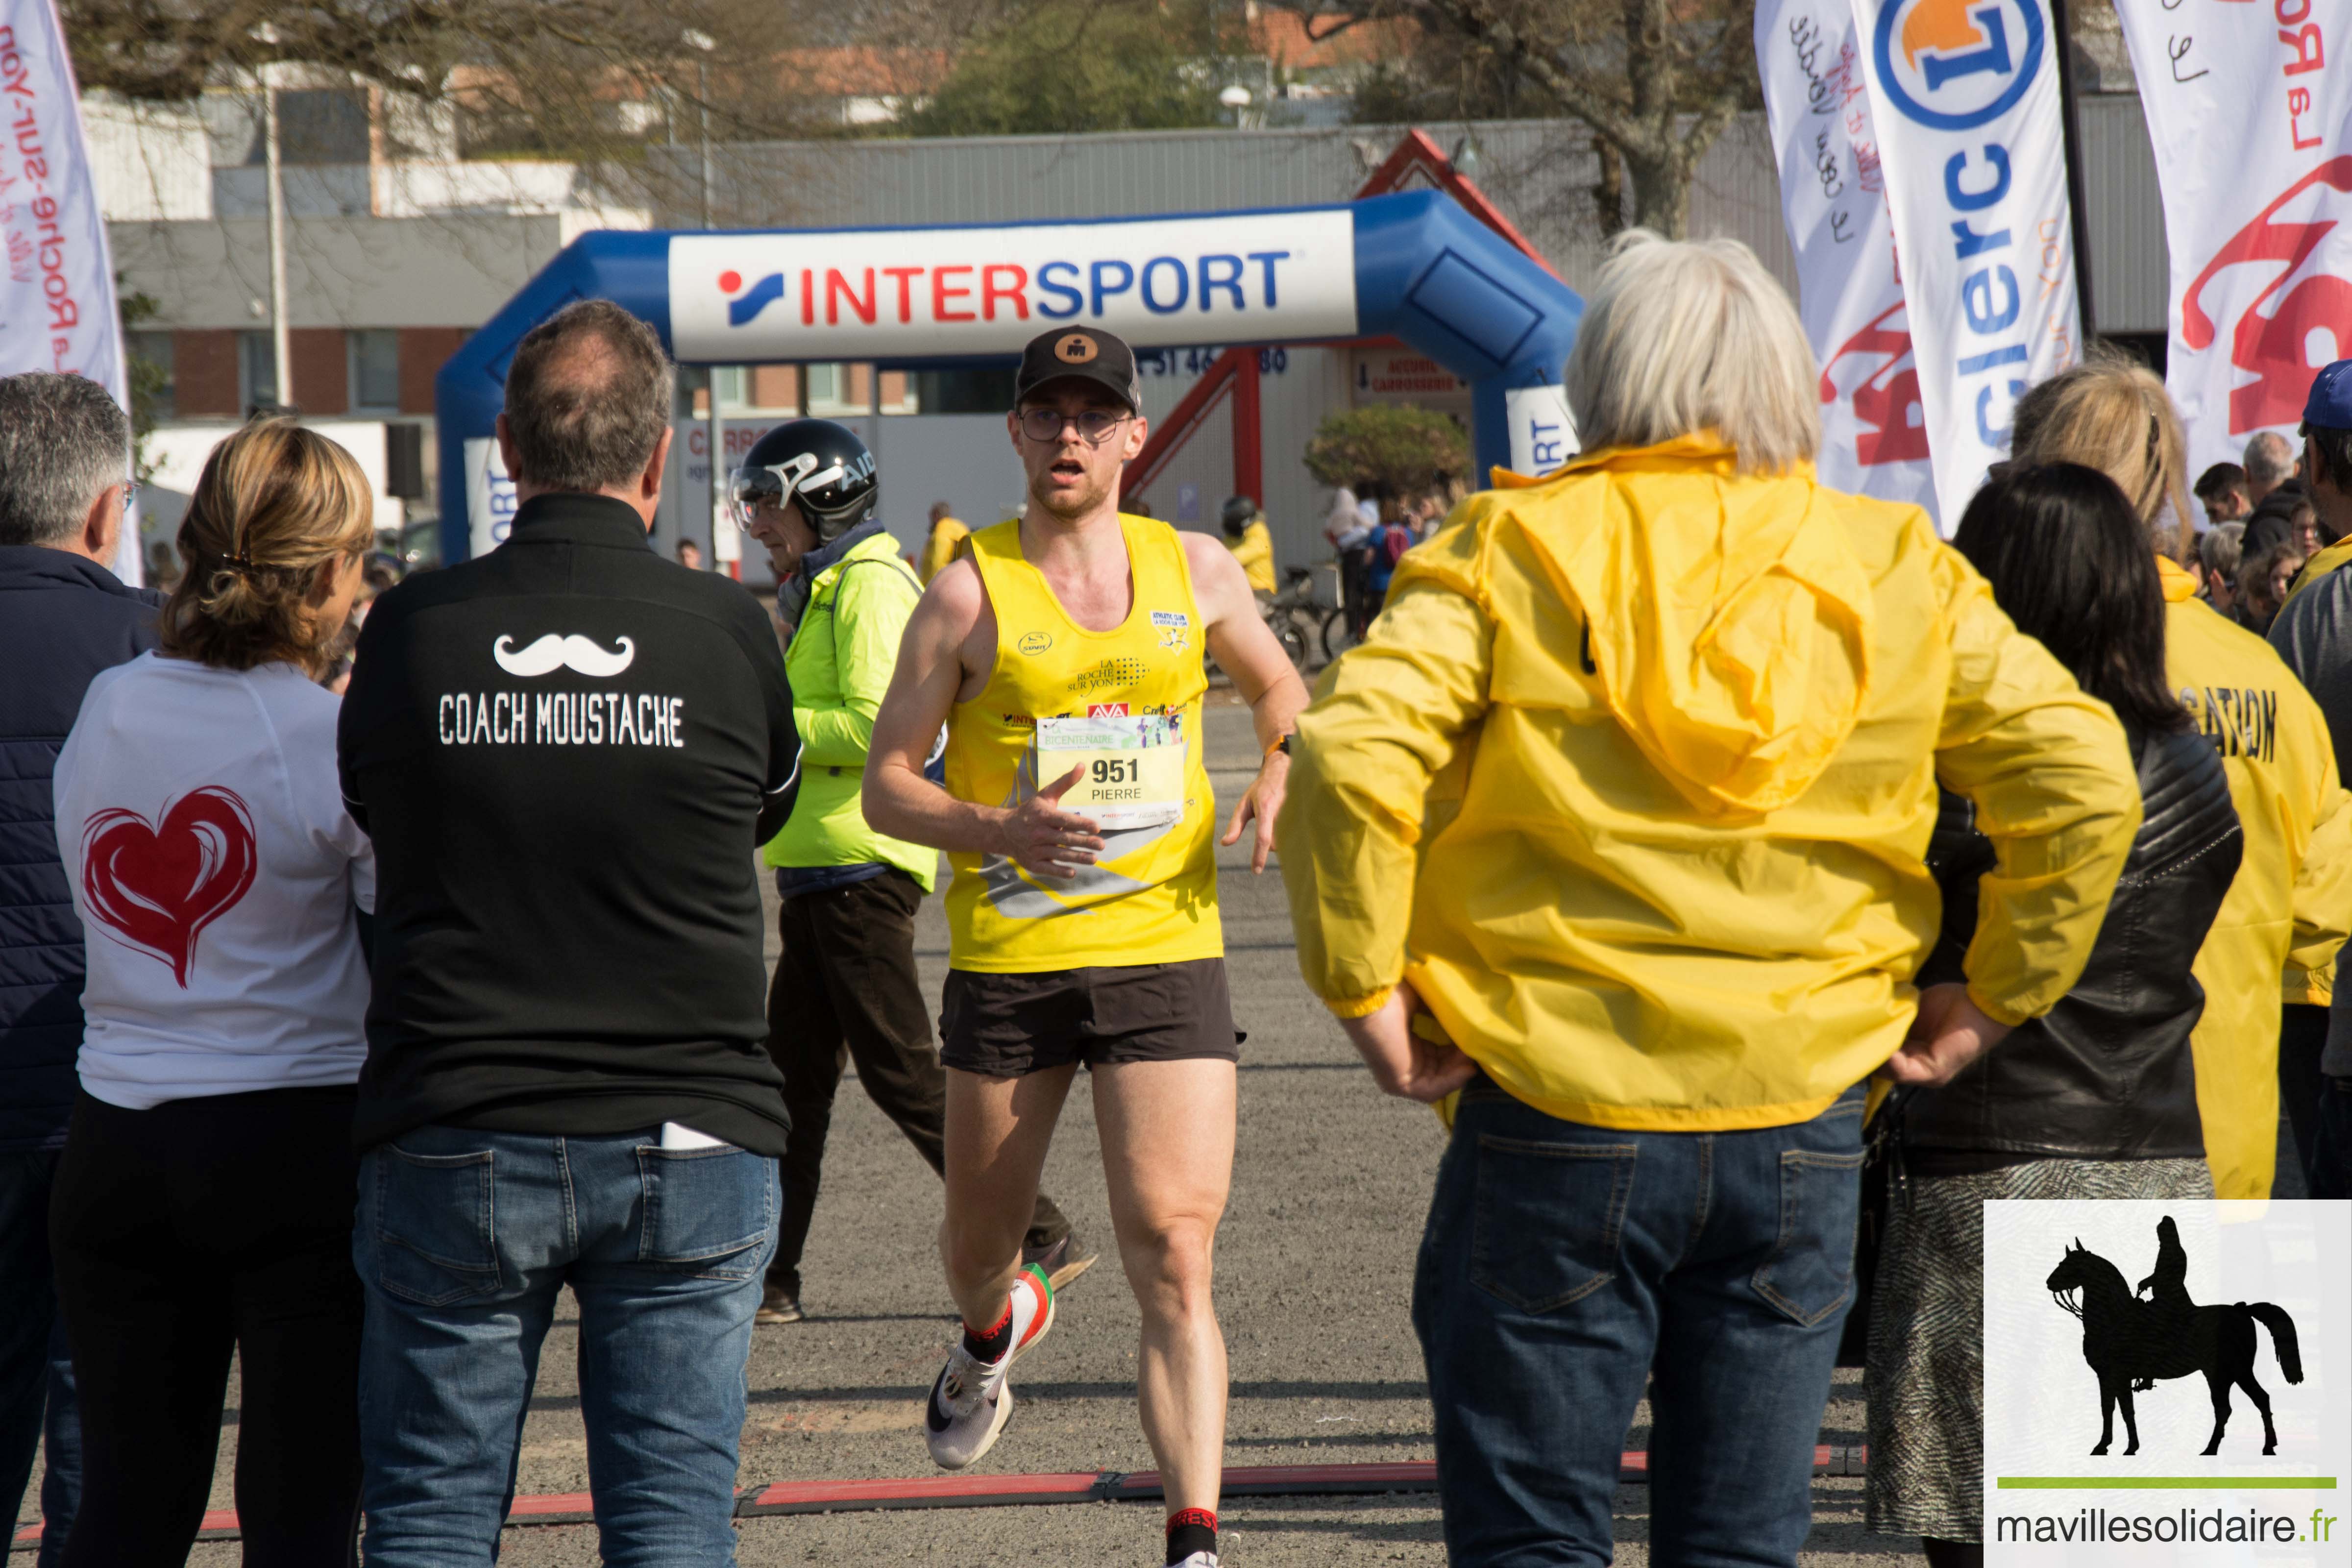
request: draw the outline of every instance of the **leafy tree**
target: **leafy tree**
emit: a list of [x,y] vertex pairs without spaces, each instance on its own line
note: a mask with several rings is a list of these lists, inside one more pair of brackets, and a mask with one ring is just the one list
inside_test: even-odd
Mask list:
[[1079,0],[1047,0],[1013,12],[975,37],[931,100],[904,121],[916,136],[1076,133],[1213,126],[1220,122],[1219,83],[1200,63],[1218,51],[1214,28],[1206,17],[1168,12],[1150,4],[1085,5]]
[[1377,480],[1400,496],[1423,492],[1465,472],[1471,460],[1468,441],[1462,428],[1451,416],[1409,405],[1365,406],[1327,416],[1305,449],[1304,461],[1313,478],[1324,485],[1358,487],[1367,480]]

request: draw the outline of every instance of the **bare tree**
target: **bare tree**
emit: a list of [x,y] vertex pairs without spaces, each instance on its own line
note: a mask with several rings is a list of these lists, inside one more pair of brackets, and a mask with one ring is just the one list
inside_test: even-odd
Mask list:
[[1633,222],[1679,238],[1685,231],[1691,185],[1700,160],[1738,112],[1761,105],[1750,35],[1751,0],[1369,0],[1346,16],[1317,12],[1320,0],[1294,0],[1314,35],[1326,36],[1372,16],[1406,16],[1434,34],[1471,39],[1591,130],[1603,174],[1595,191],[1604,226],[1614,226],[1621,181],[1631,187]]
[[249,84],[266,66],[298,65],[422,102],[455,107],[462,142],[492,156],[542,155],[625,173],[647,141],[709,135],[716,142],[810,134],[822,129],[780,57],[789,47],[897,37],[952,36],[973,0],[59,0],[81,86],[135,101],[188,102],[208,89]]

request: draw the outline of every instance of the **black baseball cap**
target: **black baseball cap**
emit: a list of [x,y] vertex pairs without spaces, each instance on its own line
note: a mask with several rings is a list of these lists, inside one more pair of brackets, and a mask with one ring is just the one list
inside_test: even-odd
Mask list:
[[1131,348],[1116,335],[1092,328],[1065,328],[1040,334],[1025,346],[1014,385],[1016,407],[1042,385],[1056,380],[1081,379],[1096,383],[1118,396],[1133,412],[1140,412],[1140,390],[1136,361]]

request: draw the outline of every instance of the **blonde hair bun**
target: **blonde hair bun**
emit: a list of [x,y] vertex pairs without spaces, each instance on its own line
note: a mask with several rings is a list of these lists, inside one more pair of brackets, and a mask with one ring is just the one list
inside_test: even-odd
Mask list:
[[160,631],[164,653],[221,668],[239,670],[278,660],[310,662],[341,628],[320,625],[306,600],[321,567],[362,552],[373,540],[373,495],[357,461],[339,444],[284,416],[248,423],[215,448],[205,464],[176,536],[187,571],[163,608]]

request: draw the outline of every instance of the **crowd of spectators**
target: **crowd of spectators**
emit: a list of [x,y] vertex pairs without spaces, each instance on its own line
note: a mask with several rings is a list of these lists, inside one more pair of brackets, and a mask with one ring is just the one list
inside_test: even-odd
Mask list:
[[2261,432],[2248,442],[2243,464],[2220,463],[2210,466],[2196,482],[2195,494],[2208,524],[2196,537],[2200,596],[2216,609],[2258,635],[2266,635],[2301,573],[2314,557],[2341,538],[2341,531],[2322,520],[2304,470],[2305,461],[2276,432]]

